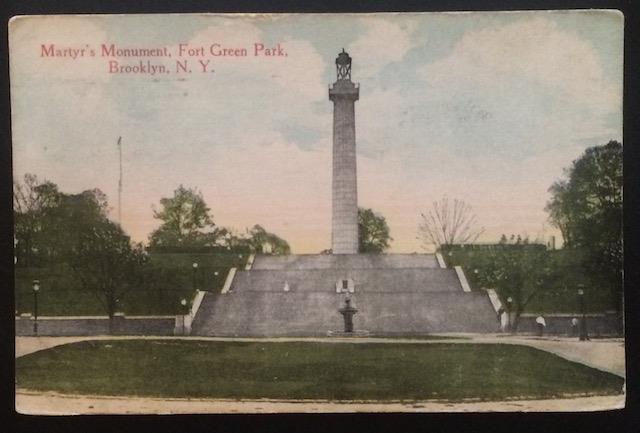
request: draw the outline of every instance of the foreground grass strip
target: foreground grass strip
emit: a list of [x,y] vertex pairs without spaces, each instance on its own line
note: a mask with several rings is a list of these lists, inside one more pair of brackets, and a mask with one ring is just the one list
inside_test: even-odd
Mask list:
[[401,400],[443,399],[456,401],[464,399],[497,400],[516,398],[549,398],[567,395],[603,395],[620,394],[623,383],[623,379],[530,347],[498,344],[336,344],[301,342],[235,342],[168,340],[103,340],[80,342],[30,354],[16,360],[16,379],[18,388],[81,394],[176,397],[256,399]]

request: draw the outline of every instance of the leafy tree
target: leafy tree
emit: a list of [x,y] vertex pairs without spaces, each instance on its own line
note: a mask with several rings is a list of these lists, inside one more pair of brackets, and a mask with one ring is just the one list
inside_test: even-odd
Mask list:
[[14,182],[14,204],[16,251],[19,265],[28,266],[35,264],[53,264],[67,261],[70,252],[74,246],[75,236],[85,230],[89,230],[96,221],[106,219],[108,208],[106,197],[99,189],[88,190],[78,194],[67,194],[60,192],[55,184],[48,181],[40,182],[35,175],[27,174],[22,184]]
[[132,245],[130,239],[119,226],[108,219],[108,204],[106,195],[98,189],[84,191],[78,194],[66,194],[59,191],[56,185],[50,182],[39,182],[35,176],[27,175],[23,184],[15,184],[16,196],[14,200],[16,218],[18,245],[24,244],[23,251],[37,252],[39,259],[50,265],[62,266],[69,265],[73,275],[84,289],[95,294],[110,318],[117,311],[118,305],[127,291],[139,283],[140,267],[144,260],[142,245]]
[[520,315],[525,311],[528,304],[545,290],[549,290],[561,276],[559,270],[554,266],[544,245],[531,244],[520,238],[511,243],[502,243],[494,246],[483,254],[482,263],[477,264],[477,273],[473,278],[480,287],[493,288],[500,294],[504,305],[508,305],[507,299],[511,298],[512,330],[517,330]]
[[541,276],[545,275],[541,271],[546,268],[546,249],[542,246],[530,246],[520,242],[514,244],[501,246],[494,251],[492,263],[479,277],[487,282],[487,286],[497,288],[502,296],[503,302],[512,297],[512,306],[516,319],[516,324],[519,316],[525,309],[528,304],[544,286]]
[[449,267],[462,266],[465,270],[471,286],[475,289],[491,288],[496,290],[506,310],[509,306],[507,300],[511,297],[512,329],[517,330],[519,319],[523,312],[534,312],[541,313],[559,311],[576,313],[579,307],[577,288],[583,288],[586,294],[585,299],[588,310],[601,312],[603,308],[608,308],[609,303],[601,296],[580,267],[582,260],[580,251],[566,249],[560,250],[549,250],[542,244],[530,243],[528,239],[512,235],[508,238],[503,235],[499,244],[444,245],[441,251]]
[[216,227],[210,214],[210,209],[205,202],[201,193],[195,189],[185,187],[181,185],[174,192],[173,197],[160,199],[161,210],[154,210],[154,218],[162,221],[161,226],[150,234],[150,247],[192,247],[213,246],[219,238],[220,234]]
[[53,262],[60,263],[67,263],[83,289],[94,294],[110,318],[116,313],[127,291],[140,284],[141,267],[146,257],[141,244],[133,245],[120,226],[108,219],[108,203],[106,195],[97,188],[77,194],[69,194],[59,193],[57,205],[49,210],[45,216],[46,226],[44,242],[47,253]]
[[130,239],[119,226],[105,218],[84,225],[87,230],[81,230],[74,238],[74,245],[69,258],[70,265],[75,275],[80,281],[83,288],[95,294],[110,318],[114,316],[127,291],[139,285],[142,266],[145,261],[145,254],[141,244],[132,245]]
[[567,248],[584,251],[583,265],[585,272],[600,285],[609,289],[616,298],[619,310],[622,311],[622,269],[623,265],[622,246],[622,145],[616,141],[611,141],[604,145],[588,148],[565,172],[566,178],[555,182],[549,190],[553,196],[546,206],[552,224],[560,230]]
[[421,214],[422,221],[418,228],[418,238],[423,242],[423,248],[428,249],[432,246],[440,247],[446,245],[472,243],[484,232],[484,228],[477,228],[477,216],[472,212],[472,207],[463,201],[455,198],[452,204],[445,195],[438,201],[434,201],[430,210]]
[[286,241],[275,234],[268,232],[261,226],[256,224],[249,231],[249,237],[247,241],[252,251],[263,254],[284,255],[290,254],[290,246]]
[[382,215],[375,213],[372,209],[358,208],[358,215],[359,253],[371,253],[378,254],[382,253],[390,247],[389,243],[393,240],[390,235],[390,231],[385,219]]
[[48,262],[53,264],[69,261],[69,257],[76,250],[79,237],[92,231],[96,225],[107,220],[108,206],[106,195],[98,189],[84,191],[78,194],[72,194],[58,193],[57,205],[48,209],[43,218],[45,228],[42,235],[42,250]]
[[50,209],[58,205],[59,193],[56,185],[48,181],[40,182],[34,174],[25,174],[23,183],[14,182],[14,193],[13,197],[14,213],[15,252],[18,266],[34,266],[34,257],[40,255],[43,250],[42,239],[43,232],[46,228],[45,216]]
[[519,233],[518,235],[512,234],[508,237],[504,234],[502,234],[499,241],[499,244],[502,245],[512,244],[517,245],[525,245],[530,244],[529,239],[527,235],[524,239]]

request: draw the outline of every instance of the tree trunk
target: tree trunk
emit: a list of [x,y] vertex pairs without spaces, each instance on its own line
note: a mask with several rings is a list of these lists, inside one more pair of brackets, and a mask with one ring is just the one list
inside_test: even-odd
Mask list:
[[26,235],[28,236],[25,236],[25,247],[23,252],[24,254],[22,258],[23,260],[22,266],[26,267],[30,266],[31,261],[31,257],[30,257],[32,253],[31,248],[32,248],[30,236]]
[[511,331],[514,335],[515,334],[517,333],[520,317],[520,313],[519,313],[516,311],[513,316],[513,321],[511,325]]
[[520,317],[521,315],[524,311],[524,306],[517,306],[514,312],[513,317],[513,321],[511,325],[511,332],[515,334],[516,334],[518,329]]
[[113,324],[114,320],[115,312],[115,302],[113,298],[109,297],[108,296],[106,300],[108,319],[108,331],[109,335],[112,335],[114,326]]

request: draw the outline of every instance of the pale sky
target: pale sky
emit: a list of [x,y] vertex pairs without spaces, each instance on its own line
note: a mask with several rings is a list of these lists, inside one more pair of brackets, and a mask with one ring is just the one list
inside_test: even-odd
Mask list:
[[[117,219],[118,152],[115,140],[122,135],[124,181],[122,226],[135,240],[144,241],[159,222],[152,217],[152,206],[180,185],[200,188],[217,224],[241,230],[258,223],[289,241],[294,253],[315,253],[330,247],[332,106],[326,90],[335,80],[335,56],[344,47],[353,58],[352,80],[360,83],[360,99],[356,104],[359,203],[385,215],[393,235],[392,252],[422,251],[416,237],[421,214],[443,195],[470,203],[486,232],[479,241],[496,241],[502,233],[547,237],[556,233],[549,225],[544,207],[549,197],[547,189],[586,148],[622,138],[623,17],[619,12],[589,11],[541,12],[441,13],[369,15],[287,15],[275,16],[159,15],[43,17],[13,21],[10,31],[14,177],[29,172],[56,183],[62,191],[71,193],[97,187],[108,194],[112,218]],[[119,58],[120,65],[150,61],[167,66],[168,74],[109,74],[108,59],[99,56],[100,43],[145,48],[168,47],[172,58]],[[174,73],[180,43],[208,49],[213,42],[229,48],[247,48],[249,56],[189,58],[194,74]],[[60,47],[97,49],[97,57],[59,58],[41,57],[41,43]],[[279,42],[287,57],[253,56],[253,43],[275,46]],[[213,73],[199,73],[197,60],[208,61]]]

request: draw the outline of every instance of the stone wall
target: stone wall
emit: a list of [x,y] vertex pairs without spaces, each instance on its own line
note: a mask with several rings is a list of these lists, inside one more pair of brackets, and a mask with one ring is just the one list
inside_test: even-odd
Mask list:
[[[596,337],[601,337],[618,336],[618,321],[616,312],[610,312],[599,314],[586,314],[587,329],[589,336]],[[549,314],[543,316],[547,325],[544,330],[545,335],[573,336],[578,337],[580,330],[580,323],[573,329],[570,321],[575,317],[578,321],[582,320],[582,314]],[[534,314],[524,314],[520,317],[517,329],[518,333],[527,333],[536,334],[538,330],[535,320],[538,316]]]
[[[38,318],[38,336],[79,336],[102,335],[135,335],[166,336],[181,332],[180,326],[182,322],[174,316],[136,316],[126,317],[122,315],[116,315],[112,320],[110,329],[108,316],[79,316],[73,317],[55,316],[44,316]],[[34,336],[34,321],[32,317],[15,317],[15,336]]]

